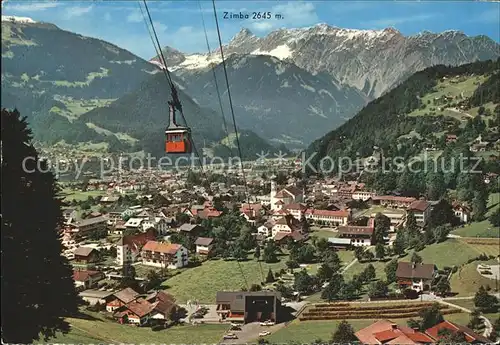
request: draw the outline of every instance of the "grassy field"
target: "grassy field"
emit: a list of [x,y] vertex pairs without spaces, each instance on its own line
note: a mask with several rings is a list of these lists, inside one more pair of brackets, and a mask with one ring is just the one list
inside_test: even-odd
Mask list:
[[103,191],[85,191],[87,192],[78,191],[67,189],[63,189],[60,194],[66,201],[70,201],[74,199],[74,200],[79,201],[87,200],[89,196],[95,197],[104,195],[106,193]]
[[[162,285],[181,302],[194,299],[207,304],[214,303],[217,291],[230,290],[238,290],[245,286],[245,278],[249,286],[253,284],[259,284],[267,275],[269,269],[276,272],[286,267],[285,263],[288,258],[286,255],[280,257],[280,262],[269,264],[261,261],[260,264],[254,258],[240,263],[242,274],[236,261],[213,260],[206,261],[200,266],[186,270],[179,274],[165,281]],[[347,264],[353,260],[354,256],[353,252],[341,251],[338,254],[343,263]],[[316,274],[319,264],[308,264],[306,270],[311,274]]]
[[457,272],[453,274],[450,280],[450,285],[453,292],[458,294],[458,296],[473,296],[477,291],[482,284],[484,286],[489,285],[493,289],[495,289],[496,284],[495,280],[484,277],[477,272],[477,265],[481,262],[475,262],[462,266]]
[[[453,234],[464,237],[487,237],[500,238],[500,229],[494,227],[488,220],[485,220],[480,222],[472,222],[467,224],[463,227],[457,229],[452,232]],[[488,211],[485,217],[488,217],[494,213],[500,206],[500,193],[492,193],[489,195],[488,206]]]
[[[450,78],[450,79],[439,81],[433,92],[430,93],[421,98],[422,103],[427,106],[423,109],[418,109],[409,114],[411,116],[422,116],[431,111],[432,107],[437,115],[441,115],[450,116],[463,122],[462,117],[468,118],[467,117],[444,109],[447,105],[434,105],[432,100],[445,96],[455,97],[455,101],[469,97],[470,97],[478,86],[478,83],[482,83],[486,79],[485,76],[476,76],[463,79]],[[442,110],[439,110],[440,106]]]
[[[330,341],[333,334],[341,320],[323,321],[303,321],[295,320],[286,327],[265,338],[271,343],[310,343],[316,340],[320,339],[324,341]],[[445,316],[447,320],[465,325],[469,322],[469,315],[466,313],[460,313]],[[351,324],[355,331],[357,331],[377,321],[376,319],[364,319],[362,320],[346,320]],[[397,324],[406,326],[408,319],[393,319]]]
[[155,332],[146,327],[138,327],[130,325],[122,325],[106,319],[97,313],[87,313],[95,319],[71,318],[66,320],[71,324],[72,329],[68,335],[60,335],[50,342],[71,343],[103,343],[164,343],[167,338],[169,343],[186,344],[216,343],[220,341],[224,333],[228,329],[228,325],[193,325],[178,326],[165,330]]
[[[449,239],[444,242],[428,246],[418,253],[422,258],[424,263],[434,263],[440,269],[446,266],[451,267],[455,265],[459,266],[467,262],[469,259],[477,257],[481,253],[469,245],[457,239]],[[401,259],[403,261],[409,261],[412,254],[410,253]]]

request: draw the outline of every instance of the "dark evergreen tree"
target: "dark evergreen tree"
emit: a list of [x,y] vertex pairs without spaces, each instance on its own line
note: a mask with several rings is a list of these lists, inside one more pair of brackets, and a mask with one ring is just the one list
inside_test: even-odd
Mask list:
[[351,343],[358,340],[356,336],[353,328],[347,321],[343,320],[341,322],[332,336],[332,343],[341,344]]
[[43,337],[45,341],[60,331],[65,332],[69,331],[69,325],[63,318],[77,312],[80,301],[76,292],[72,276],[72,269],[65,257],[61,255],[63,248],[60,237],[60,227],[63,223],[61,199],[57,197],[58,190],[52,173],[46,171],[47,163],[39,160],[37,153],[31,143],[32,135],[25,118],[21,119],[19,112],[2,109],[1,149],[2,206],[1,257],[2,267],[0,276],[2,297],[1,310],[1,338],[4,343],[30,343]]

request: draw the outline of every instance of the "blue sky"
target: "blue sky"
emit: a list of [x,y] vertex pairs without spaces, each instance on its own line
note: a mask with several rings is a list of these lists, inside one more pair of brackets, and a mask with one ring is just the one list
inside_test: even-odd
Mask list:
[[[469,35],[484,34],[499,42],[500,38],[500,3],[484,1],[465,2],[451,1],[363,1],[261,1],[227,1],[216,1],[223,43],[227,43],[241,28],[248,28],[258,36],[263,36],[275,29],[283,27],[292,28],[309,26],[319,23],[325,23],[343,28],[366,29],[381,29],[393,26],[405,35],[411,35],[425,30],[436,32],[447,30],[459,30]],[[155,55],[153,46],[139,8],[139,1],[47,1],[34,2],[19,0],[3,0],[2,15],[26,16],[38,21],[51,22],[63,29],[109,41],[142,57],[148,59]],[[215,48],[218,42],[211,0],[187,0],[165,1],[147,1],[162,46],[168,45],[187,53],[202,52],[207,51],[202,23],[202,14],[205,21],[211,49]],[[264,12],[283,15],[283,19],[261,20],[222,19],[223,12],[243,13]]]

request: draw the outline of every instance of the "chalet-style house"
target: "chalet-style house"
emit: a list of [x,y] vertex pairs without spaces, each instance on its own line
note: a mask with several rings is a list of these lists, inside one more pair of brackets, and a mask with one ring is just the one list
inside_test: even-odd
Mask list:
[[73,270],[73,278],[75,285],[77,289],[87,289],[92,288],[97,286],[97,282],[105,278],[105,276],[102,272],[98,271],[82,270]]
[[205,230],[201,225],[185,223],[186,224],[182,224],[178,229],[178,233],[185,234],[196,238],[197,237]]
[[466,343],[471,344],[488,344],[493,342],[482,335],[476,333],[468,327],[462,326],[452,322],[446,320],[426,330],[426,334],[427,334],[437,341],[441,339],[439,332],[441,330],[446,329],[453,333],[461,333],[465,335]]
[[196,248],[196,253],[202,255],[209,255],[213,248],[213,244],[214,240],[213,238],[199,237],[198,237],[195,242]]
[[289,204],[286,204],[281,207],[281,210],[285,211],[286,213],[291,215],[295,218],[300,220],[304,215],[305,217],[305,211],[307,210],[307,206],[305,204],[301,203],[293,203]]
[[303,241],[307,239],[307,234],[302,233],[302,229],[298,221],[294,217],[290,216],[286,216],[279,219],[271,229],[271,234],[275,242],[281,242],[286,240],[284,239],[290,238],[295,241]]
[[113,294],[113,297],[111,301],[107,303],[106,308],[107,312],[113,312],[119,308],[131,302],[136,300],[139,296],[139,293],[130,288],[126,288],[124,289],[119,291]]
[[94,248],[86,247],[79,247],[75,249],[74,254],[74,260],[79,263],[84,264],[94,263],[98,261],[99,257],[98,251]]
[[278,209],[282,205],[290,204],[295,203],[299,203],[303,202],[304,198],[304,192],[296,187],[292,186],[287,187],[279,191],[276,190],[276,184],[273,180],[271,183],[270,204],[271,210],[274,211]]
[[272,229],[276,223],[276,222],[271,220],[265,223],[257,228],[257,233],[267,238],[268,237],[272,236]]
[[424,345],[440,343],[442,336],[438,332],[445,329],[453,333],[460,333],[464,335],[467,344],[488,344],[492,343],[489,339],[476,333],[467,327],[462,326],[446,320],[424,331],[419,331],[406,326],[401,326],[389,320],[379,320],[371,325],[360,330],[354,334],[361,344],[407,345],[420,344]]
[[410,205],[407,209],[408,212],[412,212],[418,225],[422,225],[421,226],[425,225],[429,218],[429,217],[431,210],[431,205],[428,201],[424,200],[417,200],[413,202]]
[[138,257],[140,253],[140,249],[148,242],[156,239],[157,233],[155,229],[150,228],[150,229],[143,233],[135,234],[137,235],[124,236],[118,241],[116,246],[117,250],[117,254],[116,261],[118,265],[122,266],[126,263],[130,263],[135,262]]
[[362,329],[355,333],[356,336],[361,344],[382,344],[399,345],[403,344],[407,345],[414,344],[427,344],[434,343],[434,341],[430,336],[406,326],[401,326],[389,320],[379,320],[371,325]]
[[141,251],[142,262],[145,265],[164,268],[173,269],[181,268],[187,266],[188,262],[188,252],[186,248],[179,244],[166,243],[153,241],[148,241],[144,246]]
[[396,270],[397,283],[401,289],[412,289],[416,291],[426,291],[430,290],[431,283],[437,272],[437,270],[434,264],[428,264],[409,262],[398,262],[397,272]]
[[[367,226],[353,226],[355,225],[342,226],[338,228],[338,239],[350,239],[350,246],[371,246],[373,242],[374,226],[374,218],[369,218]],[[346,243],[338,241],[338,244]],[[335,240],[332,241],[335,242]]]
[[452,206],[454,213],[457,218],[459,218],[462,223],[468,223],[471,219],[471,208],[466,205],[465,205],[458,203],[454,203]]
[[158,291],[149,295],[144,298],[140,297],[134,299],[116,309],[113,317],[123,324],[127,323],[139,325],[146,325],[151,320],[167,320],[173,309],[177,307],[175,303],[175,299],[170,295],[162,291]]
[[231,292],[223,291],[216,294],[216,310],[221,320],[246,323],[270,320],[276,322],[279,316],[279,311],[281,304],[281,293],[273,291],[261,291],[249,292],[245,291]]
[[108,220],[107,216],[101,216],[99,217],[89,218],[81,220],[74,222],[70,225],[70,230],[71,232],[81,236],[85,236],[92,232],[106,229]]

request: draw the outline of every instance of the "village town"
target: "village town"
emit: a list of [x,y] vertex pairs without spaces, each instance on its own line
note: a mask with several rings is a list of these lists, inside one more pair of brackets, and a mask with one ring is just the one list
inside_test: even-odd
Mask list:
[[[303,177],[298,160],[291,159],[217,173],[209,170],[120,170],[102,179],[92,178],[60,184],[65,203],[63,236],[64,254],[73,266],[75,284],[88,312],[125,327],[136,327],[167,332],[176,327],[195,327],[201,335],[209,326],[222,327],[211,337],[225,343],[285,341],[300,333],[299,339],[310,342],[318,338],[304,331],[306,325],[329,325],[329,334],[345,320],[357,325],[356,338],[363,343],[395,343],[416,344],[436,342],[447,332],[462,332],[470,343],[484,343],[496,336],[493,324],[498,321],[498,281],[499,277],[498,228],[488,220],[475,221],[472,205],[457,200],[429,200],[390,193],[378,194],[353,178]],[[440,320],[423,328],[407,327],[403,321],[433,312],[442,315]],[[493,214],[499,206],[498,192],[489,195],[489,213]],[[482,177],[486,186],[497,177],[489,174]]]

